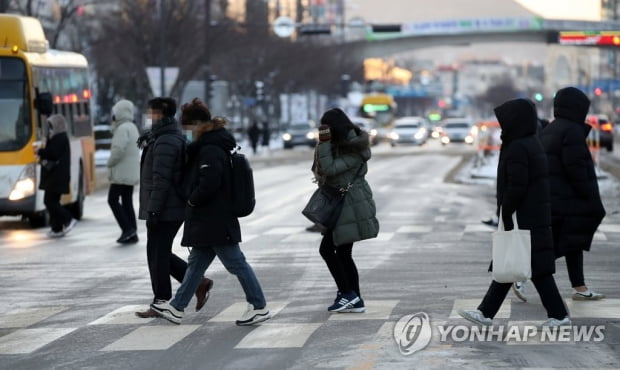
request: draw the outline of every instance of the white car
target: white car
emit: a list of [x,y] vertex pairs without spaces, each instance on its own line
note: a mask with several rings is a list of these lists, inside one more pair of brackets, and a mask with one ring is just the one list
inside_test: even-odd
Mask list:
[[410,144],[423,145],[427,140],[429,136],[429,132],[427,123],[422,117],[403,117],[396,120],[392,129],[389,134],[390,143],[393,147],[400,144]]
[[440,140],[443,146],[454,142],[463,142],[470,145],[474,143],[476,135],[475,127],[471,121],[465,118],[462,119],[456,118],[445,120],[441,126],[440,135]]
[[373,120],[367,118],[359,117],[350,117],[351,121],[356,125],[369,134],[369,141],[372,146],[378,144],[378,138],[377,136],[378,132],[376,128]]

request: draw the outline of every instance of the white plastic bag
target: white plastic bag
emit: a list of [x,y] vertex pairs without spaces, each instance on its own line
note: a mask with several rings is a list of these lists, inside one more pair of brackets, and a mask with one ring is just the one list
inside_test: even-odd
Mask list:
[[500,211],[498,229],[493,235],[492,264],[492,271],[493,279],[499,283],[510,283],[527,280],[531,278],[531,236],[529,230],[520,230],[517,223],[516,212],[512,214],[514,228],[509,231],[505,231],[501,209]]

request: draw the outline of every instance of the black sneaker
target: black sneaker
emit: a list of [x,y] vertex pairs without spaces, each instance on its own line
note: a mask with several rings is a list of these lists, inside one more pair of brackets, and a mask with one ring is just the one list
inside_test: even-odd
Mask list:
[[130,231],[132,232],[123,233],[119,239],[117,239],[117,243],[124,244],[135,243],[138,241],[137,232],[135,231]]
[[354,305],[360,301],[360,299],[355,293],[351,293],[345,294],[339,293],[334,304],[327,308],[329,312],[340,312],[346,309],[353,308]]
[[341,311],[338,312],[342,313],[364,313],[366,310],[364,302],[362,298],[359,298],[359,301],[352,306],[351,308],[347,308]]

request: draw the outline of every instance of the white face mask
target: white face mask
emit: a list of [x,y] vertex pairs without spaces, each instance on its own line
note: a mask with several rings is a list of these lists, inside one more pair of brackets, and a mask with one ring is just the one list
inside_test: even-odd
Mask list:
[[150,118],[146,118],[146,119],[144,123],[144,127],[145,129],[150,130],[152,127],[152,119]]

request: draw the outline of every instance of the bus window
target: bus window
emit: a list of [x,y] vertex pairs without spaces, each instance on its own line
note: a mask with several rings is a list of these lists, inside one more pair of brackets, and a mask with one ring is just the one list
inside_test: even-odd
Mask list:
[[0,60],[0,113],[0,151],[12,151],[20,149],[27,143],[32,132],[30,124],[28,105],[28,89],[27,78],[24,64],[22,60],[15,58],[10,58],[2,57]]

